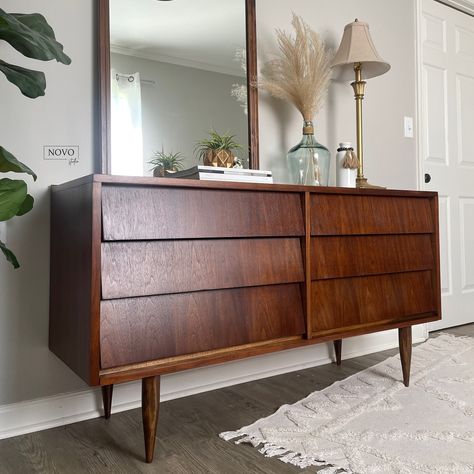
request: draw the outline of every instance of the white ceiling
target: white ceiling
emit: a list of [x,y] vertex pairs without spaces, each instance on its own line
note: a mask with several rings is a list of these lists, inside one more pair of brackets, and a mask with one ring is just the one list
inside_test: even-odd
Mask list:
[[148,0],[110,0],[110,25],[111,49],[115,52],[151,59],[237,75],[244,75],[239,62],[235,60],[235,50],[245,48],[245,0],[174,0],[170,1]]

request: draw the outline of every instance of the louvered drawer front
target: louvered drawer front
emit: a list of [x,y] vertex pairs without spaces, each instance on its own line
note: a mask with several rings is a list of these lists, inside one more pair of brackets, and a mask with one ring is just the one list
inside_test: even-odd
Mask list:
[[102,299],[108,299],[126,297],[176,293],[222,288],[229,288],[299,282],[304,281],[303,263],[299,238],[276,238],[272,239],[239,239],[160,241],[140,242],[115,242],[102,244]]
[[430,234],[407,234],[405,235],[352,236],[333,237],[320,237],[312,238],[312,245],[311,276],[312,280],[393,273],[421,270],[429,270],[434,269],[434,261],[432,237]]
[[101,340],[101,367],[107,368],[163,358],[297,335],[304,333],[304,325],[300,284],[290,284],[226,290],[208,291],[170,295],[102,301],[100,326]]
[[104,241],[123,240],[145,240],[168,239],[284,236],[300,236],[304,234],[303,216],[300,195],[296,193],[244,191],[230,190],[122,186],[105,185],[102,192],[103,235]]
[[434,296],[432,272],[428,271],[415,272],[350,278],[321,280],[312,283],[312,326],[315,333],[341,328],[348,328],[359,325],[365,325],[385,321],[394,321],[402,319],[411,319],[416,316],[436,311],[436,300]]
[[427,233],[434,233],[434,227],[430,199],[392,196],[373,196],[312,194],[311,200],[311,231],[312,235],[381,234]]

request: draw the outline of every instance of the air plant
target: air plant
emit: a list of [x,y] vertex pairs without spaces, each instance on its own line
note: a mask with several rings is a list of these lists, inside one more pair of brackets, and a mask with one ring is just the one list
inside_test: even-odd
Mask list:
[[243,147],[234,140],[235,135],[229,135],[229,132],[225,132],[222,136],[214,130],[209,131],[209,138],[207,139],[200,140],[195,147],[195,151],[199,158],[203,160],[209,150],[214,150],[218,151],[221,150],[230,151],[236,149],[240,149]]
[[169,171],[174,172],[179,171],[183,169],[183,162],[184,158],[180,152],[174,153],[167,153],[162,150],[154,152],[153,158],[148,163],[154,166],[150,171],[153,171],[155,176],[156,174],[163,176],[165,171]]
[[258,85],[268,91],[272,96],[291,102],[301,113],[305,121],[311,121],[313,117],[320,109],[327,94],[331,75],[331,63],[334,55],[333,51],[327,48],[320,36],[307,25],[301,17],[293,14],[292,25],[296,33],[295,37],[278,28],[276,31],[279,53],[278,57],[264,64],[261,73],[262,77]]

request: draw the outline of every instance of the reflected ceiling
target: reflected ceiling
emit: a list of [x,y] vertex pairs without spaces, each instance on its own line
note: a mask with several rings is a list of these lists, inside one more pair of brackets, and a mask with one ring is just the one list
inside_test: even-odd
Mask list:
[[110,0],[111,51],[139,57],[241,76],[245,75],[239,61],[235,60],[235,50],[245,48],[245,0],[177,0],[169,1],[145,0]]

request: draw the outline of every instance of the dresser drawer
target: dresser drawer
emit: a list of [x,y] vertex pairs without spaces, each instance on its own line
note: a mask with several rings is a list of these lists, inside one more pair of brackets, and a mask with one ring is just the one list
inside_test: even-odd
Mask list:
[[421,233],[434,233],[433,213],[429,198],[390,196],[336,195],[313,194],[311,198],[311,235],[386,234]]
[[312,283],[312,326],[315,333],[341,328],[348,328],[362,324],[371,324],[384,321],[394,321],[402,319],[410,319],[415,316],[436,311],[436,300],[433,289],[433,276],[431,271],[415,272],[340,279],[320,280]]
[[193,353],[292,336],[301,335],[305,331],[300,288],[299,284],[265,287],[212,291],[104,301],[101,302],[100,339],[101,368],[107,368]]
[[102,192],[103,238],[107,241],[120,240],[143,240],[166,239],[205,238],[284,236],[300,236],[304,234],[304,226],[301,199],[299,193],[245,191],[213,189],[196,189],[161,187],[152,186],[146,187],[104,185]]
[[433,269],[435,265],[433,251],[432,234],[401,234],[399,235],[387,235],[365,236],[352,235],[339,237],[328,236],[324,237],[313,237],[311,241],[311,248],[313,257],[311,261],[311,280],[381,274]]
[[299,282],[304,281],[304,274],[300,238],[284,238],[264,239],[255,239],[189,240],[137,242],[111,242],[102,244],[102,298],[105,299],[174,293],[223,288],[230,288]]

